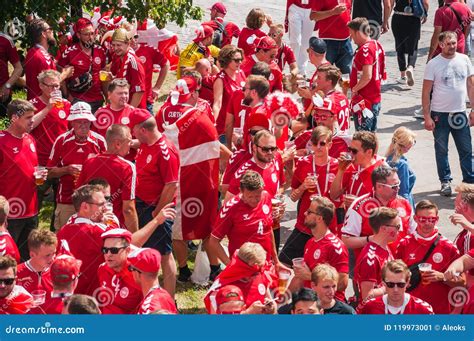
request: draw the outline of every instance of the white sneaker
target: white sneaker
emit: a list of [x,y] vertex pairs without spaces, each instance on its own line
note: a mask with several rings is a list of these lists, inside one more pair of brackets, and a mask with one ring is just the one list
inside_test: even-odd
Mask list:
[[414,117],[418,119],[424,119],[424,116],[422,110],[423,112],[422,108],[415,110],[414,113]]
[[407,83],[407,85],[411,87],[412,86],[414,85],[413,71],[414,71],[412,66],[409,66],[406,71]]
[[399,77],[396,81],[397,83],[405,85],[407,84],[407,77]]

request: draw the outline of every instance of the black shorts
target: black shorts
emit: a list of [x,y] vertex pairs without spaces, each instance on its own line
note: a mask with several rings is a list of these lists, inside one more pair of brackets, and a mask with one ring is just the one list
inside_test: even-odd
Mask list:
[[302,232],[295,228],[292,232],[288,238],[281,251],[279,255],[279,260],[284,264],[292,266],[292,260],[295,258],[300,258],[304,256],[304,250],[305,246],[308,241],[312,236]]
[[[163,224],[159,225],[151,235],[149,239],[144,243],[143,247],[153,248],[159,251],[161,255],[169,255],[172,251],[172,231],[173,221],[167,219]],[[155,210],[156,206],[150,206],[145,203],[137,198],[136,201],[136,208],[139,220],[140,229],[153,219],[152,212]]]

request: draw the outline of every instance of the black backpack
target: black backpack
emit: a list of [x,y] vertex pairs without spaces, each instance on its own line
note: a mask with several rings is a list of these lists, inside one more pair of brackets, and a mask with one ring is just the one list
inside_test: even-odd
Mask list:
[[222,43],[225,37],[228,35],[225,29],[228,23],[226,22],[221,22],[217,20],[213,21],[217,24],[217,28],[214,30],[214,34],[212,44],[217,47],[221,48],[222,47]]

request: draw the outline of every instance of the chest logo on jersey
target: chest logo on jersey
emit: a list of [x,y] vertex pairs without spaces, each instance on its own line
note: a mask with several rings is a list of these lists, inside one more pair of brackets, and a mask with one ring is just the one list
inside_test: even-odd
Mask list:
[[271,176],[272,181],[275,183],[277,182],[277,176],[274,172]]
[[241,87],[244,87],[246,83],[245,81],[241,81],[240,84]]
[[258,291],[260,295],[265,295],[266,291],[265,285],[261,283],[258,286]]
[[264,204],[263,206],[262,204],[262,210],[264,214],[269,214],[270,210],[270,209],[268,205]]
[[30,147],[31,150],[34,154],[36,151],[34,143],[32,143],[31,142]]
[[130,123],[130,119],[127,117],[122,117],[121,120],[121,124],[126,125],[128,125]]
[[319,259],[321,255],[321,251],[322,250],[319,249],[315,250],[315,251],[313,255],[314,259]]
[[58,113],[59,118],[64,119],[66,118],[66,114],[64,110],[60,110]]
[[434,253],[432,257],[433,261],[438,264],[442,262],[443,260],[443,255],[441,253],[437,252],[438,253]]
[[249,214],[244,214],[243,216],[243,220],[249,220],[250,219]]
[[273,81],[275,78],[272,72],[269,77],[269,81]]
[[145,64],[147,59],[146,58],[145,56],[140,56],[139,58],[142,63]]
[[255,34],[254,34],[250,36],[249,36],[246,41],[247,44],[252,45],[253,45],[254,42],[256,38],[257,38]]
[[410,253],[409,256],[409,260],[415,260],[415,254],[414,253]]
[[78,60],[77,63],[80,67],[81,66],[83,65],[83,61],[82,60]]
[[128,297],[129,293],[129,291],[128,287],[123,287],[120,291],[119,293],[120,297],[124,299]]
[[148,155],[146,161],[147,164],[151,162],[152,158],[152,155]]
[[95,63],[97,64],[101,64],[101,58],[99,57],[95,57],[94,60]]
[[20,153],[19,152],[18,147],[13,147],[12,149],[14,154]]
[[335,174],[334,173],[330,173],[327,175],[328,181],[329,182],[333,182],[335,178]]

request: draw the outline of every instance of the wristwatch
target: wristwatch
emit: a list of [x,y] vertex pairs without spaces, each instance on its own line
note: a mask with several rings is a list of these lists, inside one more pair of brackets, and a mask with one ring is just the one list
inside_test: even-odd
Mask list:
[[7,82],[7,83],[4,84],[4,85],[6,89],[11,89],[12,85]]

